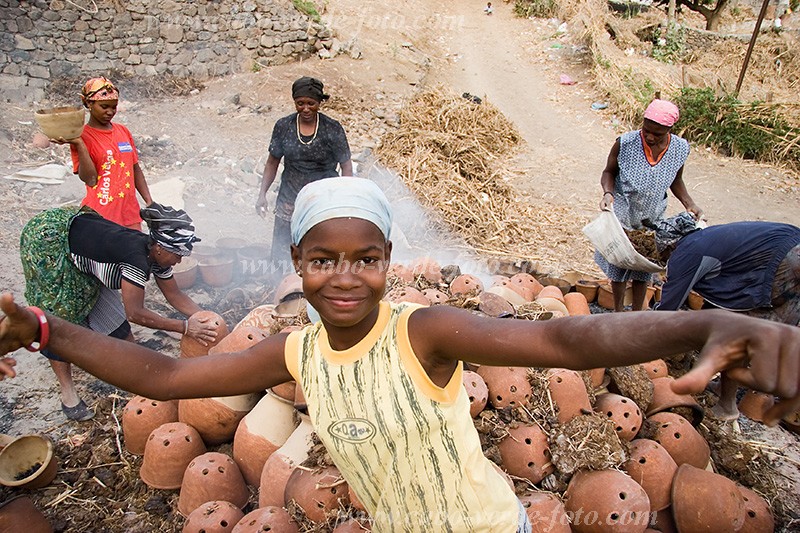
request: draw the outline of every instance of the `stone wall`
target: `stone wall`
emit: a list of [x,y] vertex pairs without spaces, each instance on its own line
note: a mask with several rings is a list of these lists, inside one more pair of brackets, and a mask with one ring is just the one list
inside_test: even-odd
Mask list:
[[331,39],[330,31],[295,9],[291,0],[175,0],[157,1],[135,0],[48,0],[24,1],[0,0],[0,101],[29,101],[41,99],[48,84],[58,77],[84,77],[116,73],[144,76],[167,74],[183,77],[207,78],[286,62],[318,52],[324,42]]

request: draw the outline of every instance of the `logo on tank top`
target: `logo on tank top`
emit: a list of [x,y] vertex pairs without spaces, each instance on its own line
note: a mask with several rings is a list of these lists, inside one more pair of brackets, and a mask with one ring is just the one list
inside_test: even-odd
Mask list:
[[130,143],[128,142],[122,142],[118,143],[118,148],[121,153],[132,152],[132,147]]
[[376,430],[374,425],[366,419],[356,418],[349,418],[340,420],[331,424],[328,428],[328,432],[333,438],[346,441],[352,443],[359,443],[367,441],[375,434]]

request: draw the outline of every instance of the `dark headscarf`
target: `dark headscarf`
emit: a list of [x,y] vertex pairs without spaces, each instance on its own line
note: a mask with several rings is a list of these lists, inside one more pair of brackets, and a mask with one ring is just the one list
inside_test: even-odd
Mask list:
[[140,215],[148,226],[151,239],[168,251],[180,256],[187,256],[191,254],[193,243],[200,241],[195,234],[195,228],[190,217],[185,211],[168,206],[164,206],[155,202],[140,210]]
[[327,100],[330,96],[323,93],[323,83],[318,79],[304,76],[295,81],[292,86],[292,98],[296,99],[300,97],[309,97],[321,102]]
[[648,220],[643,221],[643,225],[655,231],[655,238],[656,250],[659,255],[656,262],[664,265],[674,250],[680,240],[687,235],[701,229],[703,225],[699,225],[690,212],[683,212],[666,219],[661,219],[654,223]]

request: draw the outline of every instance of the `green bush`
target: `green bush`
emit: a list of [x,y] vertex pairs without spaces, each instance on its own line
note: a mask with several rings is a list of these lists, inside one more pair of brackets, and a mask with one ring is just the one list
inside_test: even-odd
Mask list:
[[311,18],[314,22],[321,23],[321,18],[319,14],[313,1],[309,0],[292,0],[294,7],[299,11],[305,14]]
[[556,0],[515,0],[514,7],[513,9],[516,16],[523,18],[537,17],[542,18],[549,18],[555,16],[557,7]]
[[762,161],[780,161],[796,168],[800,166],[800,128],[792,126],[778,113],[778,107],[759,102],[743,103],[731,95],[716,96],[711,89],[684,88],[674,100],[681,110],[681,117],[675,129],[682,136],[691,141],[714,147],[724,153]]
[[653,43],[652,57],[660,61],[667,63],[673,63],[682,59],[685,54],[686,44],[686,29],[678,24],[670,23],[664,37],[656,37]]

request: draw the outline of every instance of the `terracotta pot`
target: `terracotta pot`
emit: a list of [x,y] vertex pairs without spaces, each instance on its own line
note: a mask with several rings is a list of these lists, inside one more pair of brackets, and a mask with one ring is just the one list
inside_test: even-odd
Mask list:
[[547,298],[553,298],[562,302],[564,302],[564,297],[565,293],[558,287],[554,285],[545,285],[542,289],[538,294],[536,298],[538,299]]
[[531,291],[531,299],[536,298],[544,286],[532,275],[528,273],[521,272],[513,275],[510,279],[511,286],[521,286],[525,287]]
[[576,282],[575,288],[577,292],[584,295],[588,303],[592,303],[597,299],[598,291],[600,285],[600,281],[590,280],[580,280]]
[[508,434],[497,446],[501,455],[503,468],[513,476],[527,479],[536,484],[556,470],[552,463],[548,444],[547,435],[538,425],[522,425],[508,430]]
[[591,314],[587,300],[581,293],[576,292],[572,292],[563,296],[565,305],[569,316],[586,315]]
[[451,294],[455,295],[458,294],[463,294],[475,292],[476,293],[482,292],[484,287],[480,279],[475,276],[468,274],[462,274],[458,276],[451,282],[449,287]]
[[32,490],[49,485],[55,477],[58,467],[58,461],[55,455],[55,448],[52,441],[44,435],[31,434],[15,438],[0,451],[0,484],[10,487]]
[[525,509],[532,527],[532,533],[571,533],[570,522],[563,504],[556,494],[551,493],[541,492],[536,492],[518,497]]
[[178,404],[177,400],[167,401],[150,400],[141,396],[134,396],[125,405],[122,415],[122,425],[125,447],[131,453],[137,455],[143,455],[148,437],[153,430],[166,423],[178,421]]
[[236,328],[208,351],[209,354],[226,353],[233,353],[243,351],[257,344],[267,338],[268,334],[264,331],[252,326],[242,326]]
[[525,302],[529,302],[534,300],[535,296],[534,291],[530,288],[522,284],[515,283],[509,282],[502,284],[495,285],[495,286],[502,287],[511,291],[517,294]]
[[244,516],[242,509],[227,501],[217,500],[219,501],[208,501],[202,504],[189,514],[182,530],[182,533],[230,533],[234,527]]
[[252,279],[264,279],[270,272],[269,263],[269,259],[271,251],[269,247],[265,245],[256,244],[243,247],[237,250],[237,261],[241,268],[242,276]]
[[757,392],[752,390],[748,390],[739,402],[738,407],[740,412],[752,420],[760,422],[763,422],[765,413],[774,405],[774,395]]
[[299,532],[299,527],[286,510],[277,506],[264,506],[245,515],[236,525],[233,529],[231,533],[261,533],[265,532],[276,533],[295,533]]
[[371,527],[368,524],[359,522],[357,519],[353,518],[346,521],[336,526],[332,531],[332,533],[362,533],[366,532],[371,531]]
[[178,502],[178,511],[185,517],[202,504],[209,501],[223,499],[241,508],[246,505],[249,497],[249,492],[241,473],[238,467],[231,457],[223,453],[215,452],[208,452],[193,459],[185,469]]
[[651,521],[650,526],[663,533],[678,533],[672,513],[672,509],[671,506],[655,513],[655,515],[651,515]]
[[648,422],[657,425],[653,439],[665,448],[678,466],[687,464],[700,468],[706,468],[710,459],[710,449],[708,444],[699,432],[684,418],[677,414],[668,412],[661,412],[647,417]]
[[592,385],[595,391],[599,390],[606,386],[610,381],[610,377],[605,375],[606,368],[597,368],[589,370]]
[[614,301],[612,289],[610,284],[601,284],[598,288],[597,299],[597,303],[602,307],[610,310],[614,310]]
[[224,287],[232,282],[234,270],[234,260],[227,257],[220,256],[199,260],[198,265],[202,280],[208,285],[212,287]]
[[312,470],[301,468],[295,469],[286,484],[284,498],[286,505],[292,500],[303,510],[308,518],[314,522],[319,523],[325,522],[330,514],[349,504],[348,495],[348,486],[335,466]]
[[300,383],[296,384],[293,406],[296,411],[307,414],[307,404],[305,396]]
[[196,340],[186,335],[182,336],[180,344],[181,352],[181,357],[195,357],[208,354],[209,349],[219,343],[229,332],[227,325],[222,316],[212,311],[204,310],[194,314],[190,319],[196,319],[206,321],[210,321],[214,325],[217,336],[213,342],[205,346]]
[[653,397],[646,411],[646,416],[650,416],[654,414],[678,407],[688,407],[692,409],[693,425],[698,425],[702,420],[704,413],[702,408],[692,396],[687,394],[677,394],[672,391],[671,385],[675,378],[669,377],[656,378],[652,380],[653,386]]
[[387,270],[387,277],[396,277],[406,283],[412,283],[414,280],[414,275],[410,268],[398,263],[392,263]]
[[302,282],[302,277],[296,273],[290,273],[281,280],[276,288],[275,294],[273,300],[274,305],[277,305],[287,299],[292,295],[300,295],[303,293]]
[[405,302],[419,304],[425,306],[429,306],[430,304],[429,300],[425,297],[423,293],[415,288],[410,286],[398,286],[388,292],[384,295],[383,299],[390,302],[397,303]]
[[561,300],[554,298],[546,297],[542,297],[546,290],[543,290],[538,298],[534,301],[539,304],[547,310],[556,313],[560,313],[564,316],[569,316],[569,311],[566,306],[563,302],[563,296]]
[[526,404],[531,397],[532,389],[527,377],[528,369],[520,367],[497,367],[482,365],[477,371],[487,385],[489,394],[489,402],[497,409],[508,407],[516,407]]
[[81,136],[85,120],[85,116],[86,110],[82,107],[64,106],[37,110],[34,116],[37,123],[45,135],[50,139],[57,139],[61,137],[65,139],[74,139]]
[[202,439],[197,431],[187,424],[180,422],[171,422],[157,428],[150,434],[145,448],[144,457],[140,471],[140,477],[148,486],[158,489],[176,489],[181,486],[185,469],[193,459],[207,451]]
[[300,413],[300,423],[281,447],[269,456],[261,473],[259,488],[259,506],[283,506],[285,488],[291,474],[302,462],[306,460],[313,444],[313,427],[308,416]]
[[704,302],[704,298],[699,294],[694,291],[690,291],[689,295],[687,299],[687,304],[690,309],[695,310],[699,310],[703,308]]
[[659,511],[670,506],[672,481],[677,469],[677,465],[665,448],[653,440],[645,439],[636,439],[631,442],[630,458],[621,466],[631,478],[642,486],[649,498],[651,511]]
[[800,409],[783,417],[780,422],[781,426],[794,433],[800,434]]
[[[615,532],[640,533],[646,529],[649,521],[650,501],[643,488],[627,475],[617,470],[586,471],[582,469],[573,476],[564,495],[564,502],[566,511],[573,514],[572,530],[577,533]],[[576,515],[580,511],[582,520]]]
[[270,332],[275,321],[273,314],[275,306],[271,304],[264,304],[253,309],[234,327],[234,331],[241,327],[254,327],[265,333]]
[[[488,316],[496,318],[511,317],[515,316],[515,308],[508,300],[492,292],[484,291],[478,295],[479,304],[478,309],[483,313]],[[517,294],[512,291],[508,290],[513,294]]]
[[247,240],[237,237],[229,237],[227,236],[218,238],[215,242],[215,247],[219,250],[221,255],[228,257],[235,260],[238,260],[238,251],[247,246],[248,244]]
[[437,305],[446,303],[448,301],[449,297],[443,292],[433,288],[427,288],[422,291],[423,295],[424,295],[431,305]]
[[190,289],[196,282],[198,274],[198,264],[197,260],[190,257],[183,257],[180,263],[172,267],[172,273],[177,285],[182,290]]
[[668,367],[666,363],[663,359],[656,359],[651,361],[643,363],[641,365],[647,373],[648,377],[652,380],[665,377],[669,377],[668,371]]
[[556,277],[542,277],[537,280],[545,287],[553,286],[559,289],[562,294],[562,296],[565,295],[571,291],[572,285],[570,282],[564,279]]
[[744,501],[745,511],[744,524],[738,533],[772,533],[775,528],[774,516],[771,510],[769,503],[762,497],[750,489],[741,485],[737,485]]
[[190,425],[196,429],[206,444],[210,446],[214,446],[232,441],[241,420],[257,403],[260,399],[260,395],[255,393],[236,396],[179,400],[178,405],[178,420]]
[[634,401],[629,398],[616,394],[608,393],[597,396],[595,406],[595,411],[605,415],[611,420],[614,425],[615,430],[620,439],[627,441],[631,441],[638,432],[641,427],[643,420],[642,413]]
[[474,418],[483,411],[487,403],[489,391],[484,379],[476,372],[465,370],[462,375],[463,385],[467,393],[470,403],[470,415]]
[[0,503],[0,531],[11,533],[17,532],[34,533],[52,533],[53,529],[48,521],[35,505],[29,497],[25,496],[19,495]]
[[295,381],[290,381],[277,385],[271,388],[270,391],[271,392],[280,398],[290,403],[293,403],[297,385]]
[[682,532],[703,531],[739,531],[744,524],[746,514],[744,500],[741,493],[734,482],[725,477],[706,470],[684,464],[679,466],[673,481],[672,494],[672,509],[677,529]]
[[217,258],[221,256],[221,251],[216,248],[212,246],[201,244],[194,244],[192,249],[192,253],[191,257],[198,261],[198,263],[204,260],[211,258]]
[[548,374],[548,387],[552,401],[557,410],[557,420],[562,424],[583,413],[591,413],[592,409],[585,383],[580,375],[573,370],[561,369],[549,369]]
[[529,301],[524,297],[514,290],[507,286],[499,285],[494,285],[485,290],[484,292],[494,294],[502,298],[513,306],[519,306]]
[[348,485],[348,496],[351,506],[355,509],[360,512],[364,515],[366,515],[367,511],[364,505],[353,490],[352,486]]
[[240,422],[236,431],[233,442],[233,457],[240,469],[248,485],[258,486],[264,464],[271,454],[281,447],[296,428],[293,405],[271,393],[267,393]]
[[441,267],[439,263],[431,258],[427,257],[421,257],[413,261],[411,265],[411,270],[414,277],[422,276],[423,278],[432,283],[438,283],[442,282],[442,278]]

